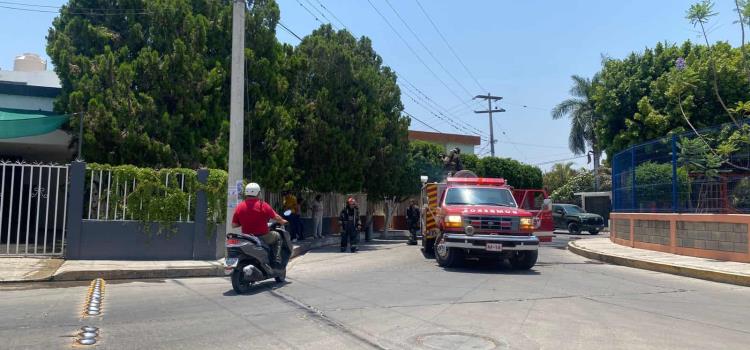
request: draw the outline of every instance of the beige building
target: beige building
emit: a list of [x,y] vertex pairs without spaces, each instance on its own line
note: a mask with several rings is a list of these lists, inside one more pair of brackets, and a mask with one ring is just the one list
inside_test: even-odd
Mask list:
[[409,141],[416,140],[430,142],[444,146],[446,152],[457,147],[460,149],[462,154],[475,154],[475,147],[481,144],[480,136],[430,132],[410,130],[408,134]]

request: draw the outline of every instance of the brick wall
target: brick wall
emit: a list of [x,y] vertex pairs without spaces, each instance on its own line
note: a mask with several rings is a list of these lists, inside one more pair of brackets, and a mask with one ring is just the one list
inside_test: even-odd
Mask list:
[[614,222],[616,237],[620,239],[630,240],[630,220],[628,219],[615,219]]
[[[672,213],[615,213],[611,215],[614,234],[609,237],[615,243],[635,248],[720,260],[750,263],[750,215],[734,214],[694,214]],[[629,237],[631,222],[633,229],[633,241]]]
[[677,229],[676,234],[678,247],[714,250],[729,252],[748,253],[748,225],[739,223],[696,222],[677,221]]
[[635,241],[665,245],[670,245],[670,221],[654,220],[635,220],[633,230],[633,238]]

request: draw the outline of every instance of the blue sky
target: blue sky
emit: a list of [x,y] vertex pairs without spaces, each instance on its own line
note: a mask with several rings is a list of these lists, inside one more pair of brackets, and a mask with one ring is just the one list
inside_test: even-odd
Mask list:
[[[684,18],[685,11],[693,1],[663,0],[600,1],[588,0],[548,1],[475,0],[459,1],[437,0],[418,0],[485,91],[481,90],[443,42],[414,0],[388,0],[437,60],[433,59],[399,19],[384,0],[278,0],[281,10],[281,22],[302,37],[324,22],[331,21],[341,29],[340,21],[357,36],[367,35],[385,62],[433,101],[417,104],[407,96],[402,97],[406,111],[443,132],[463,133],[432,114],[445,115],[470,130],[477,129],[489,135],[487,116],[472,113],[472,109],[487,107],[471,100],[472,95],[491,93],[504,98],[499,105],[508,111],[495,116],[496,154],[535,164],[574,157],[567,149],[568,120],[553,121],[548,110],[567,97],[572,73],[590,77],[600,68],[601,54],[619,58],[662,41],[673,43],[699,39],[696,31]],[[44,53],[46,33],[55,15],[50,13],[23,12],[0,7],[0,69],[12,69],[13,56],[25,52]],[[727,40],[734,44],[740,42],[740,33],[733,10],[734,0],[720,0],[714,9],[720,13],[709,25],[711,40]],[[379,10],[409,44],[425,64],[418,59],[371,6],[369,1]],[[281,28],[277,29],[280,41],[296,44],[298,40]],[[56,6],[66,1],[14,0],[16,2]],[[431,130],[414,120],[412,129]],[[488,154],[487,142],[476,148]],[[587,165],[584,158],[573,160],[580,166]],[[552,164],[541,164],[544,170]],[[441,65],[456,79],[457,84]],[[0,6],[15,6],[1,2]],[[410,90],[401,82],[404,91]],[[441,79],[450,89],[440,84]]]

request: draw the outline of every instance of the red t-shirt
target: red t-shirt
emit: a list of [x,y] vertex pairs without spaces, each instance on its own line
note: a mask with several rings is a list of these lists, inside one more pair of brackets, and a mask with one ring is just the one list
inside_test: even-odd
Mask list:
[[256,198],[247,198],[238,205],[233,215],[232,223],[241,225],[242,233],[256,235],[258,236],[267,234],[269,230],[267,225],[269,221],[277,216],[277,214],[269,204]]

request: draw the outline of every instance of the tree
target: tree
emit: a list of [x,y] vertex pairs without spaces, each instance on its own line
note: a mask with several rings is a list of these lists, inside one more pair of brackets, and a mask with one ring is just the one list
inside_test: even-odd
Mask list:
[[710,51],[704,46],[686,42],[680,45],[658,43],[653,49],[646,48],[643,52],[631,54],[623,59],[605,59],[593,97],[598,114],[602,116],[602,121],[597,126],[598,138],[609,159],[613,159],[614,154],[630,146],[672,134],[684,132],[691,129],[690,123],[697,129],[703,128],[731,121],[717,98],[714,90],[710,57],[713,56],[719,92],[727,105],[737,110],[734,114],[744,115],[744,104],[750,93],[744,70],[741,50],[732,47],[728,44],[720,42],[714,45]]
[[[410,171],[409,179],[411,179],[411,187],[417,190],[411,194],[418,193],[421,185],[420,180],[420,176],[424,175],[428,176],[429,181],[438,181],[442,180],[443,174],[443,165],[441,156],[444,152],[444,148],[440,145],[428,142],[415,140],[409,142],[409,151],[408,164]],[[462,161],[465,160],[465,156],[462,156]]]
[[[553,191],[550,196],[554,202],[565,203],[571,203],[581,205],[581,200],[580,196],[575,196],[575,193],[582,192],[590,192],[594,191],[594,173],[591,171],[581,171],[569,180],[562,186]],[[600,167],[599,170],[600,190],[608,191],[612,189],[611,173],[607,167]]]
[[409,120],[401,116],[402,106],[394,72],[382,64],[382,60],[372,47],[370,40],[365,37],[356,40],[347,30],[335,31],[328,25],[323,25],[305,38],[294,51],[292,66],[293,112],[299,122],[295,138],[304,152],[297,152],[295,159],[296,168],[303,176],[299,185],[321,191],[349,192],[367,190],[371,196],[380,197],[393,191],[389,182],[390,176],[397,169],[399,160],[406,151],[406,134]]
[[[142,0],[120,1],[98,0],[69,0],[49,29],[47,49],[62,84],[62,92],[55,104],[55,110],[62,113],[84,113],[84,156],[89,161],[113,164],[130,164],[153,167],[226,167],[228,142],[229,72],[231,45],[231,2],[215,0]],[[292,180],[291,163],[295,145],[290,133],[294,123],[283,104],[288,86],[282,74],[285,48],[277,42],[274,32],[279,16],[278,6],[271,0],[256,0],[247,15],[246,42],[248,111],[245,117],[248,144],[245,173],[270,189],[277,188]],[[87,9],[126,12],[136,9],[142,10],[131,15],[105,16]],[[72,118],[68,128],[77,131],[80,118]]]
[[[592,79],[585,78],[577,75],[572,75],[573,85],[569,91],[573,97],[563,101],[553,108],[551,112],[553,119],[558,119],[568,116],[571,123],[569,138],[569,148],[575,154],[585,154],[587,150],[587,146],[592,149],[593,154],[594,172],[598,170],[602,151],[596,132],[597,124],[601,118],[597,112],[593,96],[598,77],[596,76]],[[598,180],[596,180],[595,188],[598,188]]]
[[480,159],[478,167],[475,171],[479,177],[503,178],[512,186],[516,188],[541,188],[543,185],[542,173],[539,168],[529,165],[523,164],[518,161],[508,158],[485,157]]
[[550,170],[543,175],[543,180],[544,186],[548,192],[552,192],[566,184],[571,179],[579,173],[579,172],[573,169],[573,162],[568,162],[566,163],[560,163],[554,164]]

